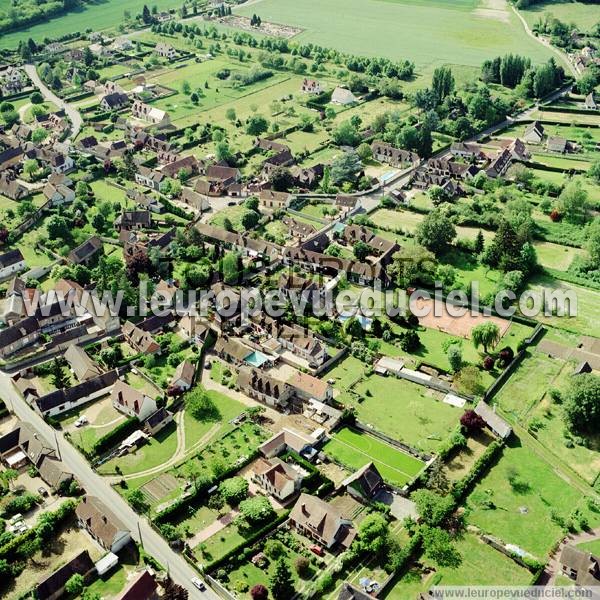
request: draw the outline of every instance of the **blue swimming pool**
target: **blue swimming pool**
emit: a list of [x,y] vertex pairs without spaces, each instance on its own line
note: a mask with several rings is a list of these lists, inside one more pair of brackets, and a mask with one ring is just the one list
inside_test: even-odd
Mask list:
[[248,364],[254,367],[260,367],[270,359],[266,355],[259,351],[254,351],[243,360]]

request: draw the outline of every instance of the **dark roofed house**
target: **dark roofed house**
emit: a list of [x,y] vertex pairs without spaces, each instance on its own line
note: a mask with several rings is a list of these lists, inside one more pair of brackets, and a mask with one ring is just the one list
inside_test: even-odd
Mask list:
[[123,334],[127,342],[136,350],[145,354],[153,354],[160,353],[161,349],[159,344],[154,339],[150,333],[141,329],[130,321],[126,321],[122,327]]
[[396,148],[387,143],[379,141],[372,142],[371,149],[373,154],[373,158],[379,162],[385,163],[397,168],[406,168],[418,164],[420,160],[418,154],[401,149]]
[[173,421],[173,415],[166,408],[162,407],[157,410],[148,417],[144,423],[143,430],[148,436],[153,436],[161,430],[167,425]]
[[564,138],[557,136],[549,136],[547,141],[546,148],[549,152],[554,152],[563,154],[567,152],[568,146],[568,141]]
[[56,600],[64,595],[66,584],[73,575],[77,574],[83,576],[85,583],[89,583],[93,577],[95,568],[94,563],[91,559],[87,550],[83,550],[68,562],[38,584],[35,590],[35,598],[38,600]]
[[67,258],[73,264],[83,264],[87,266],[94,260],[96,256],[103,248],[103,241],[97,236],[93,236],[70,252]]
[[12,200],[20,200],[30,195],[32,192],[17,179],[15,174],[12,170],[0,172],[0,193]]
[[79,525],[83,528],[100,544],[102,548],[116,554],[130,542],[131,538],[130,532],[117,518],[108,508],[108,507],[95,496],[86,495],[77,506],[76,513]]
[[6,357],[37,341],[40,336],[40,326],[38,320],[32,316],[24,319],[7,328],[0,330],[0,356]]
[[523,136],[524,141],[529,144],[540,144],[543,139],[545,130],[543,125],[538,121],[533,121],[526,129]]
[[119,110],[129,105],[129,98],[125,93],[115,92],[106,95],[101,99],[100,104],[104,110],[109,111],[115,110]]
[[125,230],[126,231],[138,230],[146,228],[151,228],[153,224],[151,212],[147,210],[142,210],[138,211],[123,211],[117,218],[114,223],[116,229],[119,231]]
[[173,178],[177,177],[182,170],[185,170],[190,176],[197,175],[200,169],[198,159],[194,156],[187,156],[178,159],[175,161],[164,165],[160,170],[162,173],[168,177]]
[[292,389],[287,383],[277,380],[257,369],[243,368],[239,371],[237,382],[237,387],[241,389],[247,395],[254,399],[264,403],[270,406],[286,406],[292,393]]
[[25,259],[20,249],[12,250],[0,255],[0,281],[15,274],[25,269],[26,265]]
[[343,481],[342,484],[350,495],[356,497],[361,500],[365,500],[369,501],[374,499],[382,488],[384,484],[381,475],[375,466],[372,462],[367,464]]

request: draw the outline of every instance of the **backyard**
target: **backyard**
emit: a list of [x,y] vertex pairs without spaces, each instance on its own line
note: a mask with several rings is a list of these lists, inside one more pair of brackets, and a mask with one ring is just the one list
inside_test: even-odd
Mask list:
[[334,434],[324,447],[323,451],[337,461],[355,471],[361,468],[368,463],[373,462],[385,481],[397,487],[401,487],[413,479],[425,465],[422,461],[374,437],[350,428],[344,428]]

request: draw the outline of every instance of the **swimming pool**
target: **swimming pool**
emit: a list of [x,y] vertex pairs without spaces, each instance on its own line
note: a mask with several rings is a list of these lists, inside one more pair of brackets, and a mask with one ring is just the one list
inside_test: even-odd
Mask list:
[[254,351],[243,360],[248,364],[254,367],[261,367],[265,363],[269,361],[269,357],[259,351]]

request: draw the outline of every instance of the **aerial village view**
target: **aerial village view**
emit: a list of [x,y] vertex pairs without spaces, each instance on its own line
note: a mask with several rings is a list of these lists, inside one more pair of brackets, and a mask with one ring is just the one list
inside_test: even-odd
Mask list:
[[440,598],[600,598],[600,4],[593,0],[0,0],[0,599],[41,600],[432,600]]

